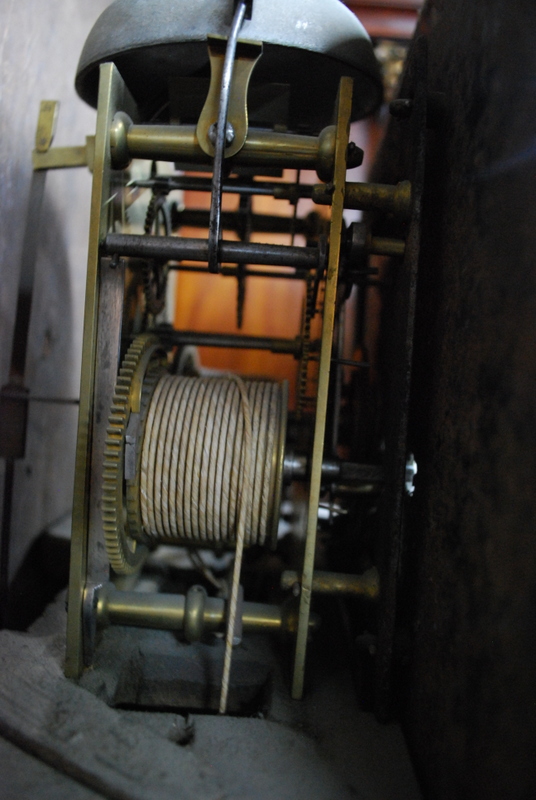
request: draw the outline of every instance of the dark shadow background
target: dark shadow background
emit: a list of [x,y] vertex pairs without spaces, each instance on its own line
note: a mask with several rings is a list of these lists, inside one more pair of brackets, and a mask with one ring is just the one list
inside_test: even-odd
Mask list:
[[[530,798],[536,794],[536,494],[536,207],[534,186],[536,175],[536,7],[530,2],[431,0],[423,11],[419,31],[428,39],[430,91],[444,93],[443,116],[428,133],[425,187],[412,386],[409,446],[419,465],[415,495],[408,507],[398,626],[411,640],[411,663],[400,676],[402,715],[413,758],[428,798]],[[388,161],[402,134],[401,122],[392,121],[384,154],[391,179],[404,179],[404,165]]]

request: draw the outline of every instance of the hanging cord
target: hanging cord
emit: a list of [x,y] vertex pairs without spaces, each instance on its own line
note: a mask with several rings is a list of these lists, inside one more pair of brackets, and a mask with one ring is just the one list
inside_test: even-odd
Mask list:
[[244,382],[237,376],[230,376],[235,382],[239,390],[243,413],[245,440],[245,447],[238,515],[238,523],[236,535],[236,548],[226,633],[224,661],[219,710],[220,714],[226,714],[229,686],[233,643],[237,609],[241,567],[246,528],[246,520],[248,509],[252,499],[251,464],[253,438],[251,412],[248,395]]

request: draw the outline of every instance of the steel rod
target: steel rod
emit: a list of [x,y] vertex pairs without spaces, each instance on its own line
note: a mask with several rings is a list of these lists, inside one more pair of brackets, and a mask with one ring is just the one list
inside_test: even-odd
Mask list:
[[[317,593],[333,595],[341,595],[362,597],[377,601],[379,596],[380,586],[379,574],[377,568],[373,567],[362,574],[358,575],[321,571],[313,572],[312,589],[313,593]],[[281,589],[290,589],[296,584],[300,584],[300,575],[294,571],[284,571],[281,576]]]
[[[311,198],[313,193],[313,184],[301,184],[278,181],[256,181],[246,182],[243,177],[225,179],[222,185],[222,191],[228,193],[235,193],[247,195],[259,195],[272,196],[278,199],[287,199],[293,201],[300,198]],[[169,192],[174,190],[208,192],[212,192],[212,183],[210,178],[186,176],[178,176],[170,178],[159,177],[145,180],[134,180],[127,185],[132,188],[150,188],[156,191]]]
[[[292,272],[284,272],[272,270],[265,270],[247,269],[243,272],[244,277],[259,277],[276,278],[306,281],[309,270],[295,270]],[[175,263],[168,264],[169,269],[181,272],[189,272],[201,274],[209,274],[208,268]],[[223,266],[221,270],[221,275],[225,277],[238,277],[238,269],[235,267]]]
[[[402,181],[395,185],[354,182],[348,182],[345,186],[345,194],[344,207],[348,209],[375,210],[393,214],[401,219],[406,220],[410,217],[412,197],[412,189],[410,181]],[[332,187],[328,184],[319,184],[314,187],[312,197],[315,203],[323,205],[332,205]]]
[[382,255],[395,256],[399,257],[404,256],[405,250],[405,240],[383,237],[371,237],[368,249],[369,253]]
[[25,403],[36,402],[56,404],[79,405],[80,401],[78,398],[67,398],[51,397],[31,396],[21,390],[19,391],[14,391],[10,388],[6,392],[6,387],[3,387],[0,391],[0,396],[13,400],[18,400]]
[[[360,483],[384,483],[384,472],[381,465],[366,464],[328,459],[323,459],[321,467],[322,482],[342,480]],[[296,480],[309,480],[311,472],[311,460],[305,456],[287,452],[284,459],[284,481],[289,482]]]
[[[249,218],[252,231],[274,233],[289,234],[293,233],[307,235],[312,228],[307,219],[263,214],[252,214]],[[209,214],[205,210],[185,208],[177,214],[177,227],[184,226],[189,227],[208,228]],[[236,212],[221,212],[221,227],[228,230],[239,231],[244,223],[244,216]]]
[[[208,262],[208,242],[204,239],[111,233],[107,235],[103,246],[104,254],[111,256],[115,255],[137,257],[147,259]],[[220,241],[221,261],[229,263],[239,263],[293,267],[305,269],[316,269],[319,265],[320,253],[317,247],[297,247],[246,242]]]
[[260,350],[267,350],[275,353],[292,355],[297,358],[301,355],[302,345],[301,338],[291,339],[268,337],[262,337],[189,331],[177,331],[159,330],[157,333],[161,340],[166,344],[194,345],[202,347],[215,347]]

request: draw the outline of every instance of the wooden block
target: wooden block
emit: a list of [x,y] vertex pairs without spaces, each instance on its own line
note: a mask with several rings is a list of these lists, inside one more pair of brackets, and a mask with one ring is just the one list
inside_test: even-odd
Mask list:
[[126,719],[85,690],[65,679],[54,653],[55,637],[43,638],[3,630],[0,634],[0,734],[23,749],[83,784],[115,800],[206,800],[222,798],[224,793],[215,775],[191,752],[154,733],[132,719]]

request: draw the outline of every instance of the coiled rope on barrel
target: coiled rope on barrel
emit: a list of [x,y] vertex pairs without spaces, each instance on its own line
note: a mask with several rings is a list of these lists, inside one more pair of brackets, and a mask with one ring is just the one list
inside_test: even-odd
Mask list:
[[247,396],[251,427],[251,498],[246,508],[244,539],[245,545],[264,544],[271,532],[274,510],[274,490],[281,419],[282,388],[276,383],[264,381],[238,382],[238,378],[197,378],[163,375],[156,386],[148,410],[141,451],[140,508],[145,535],[156,542],[177,540],[210,546],[237,543],[239,499],[242,489],[247,451],[244,392]]

